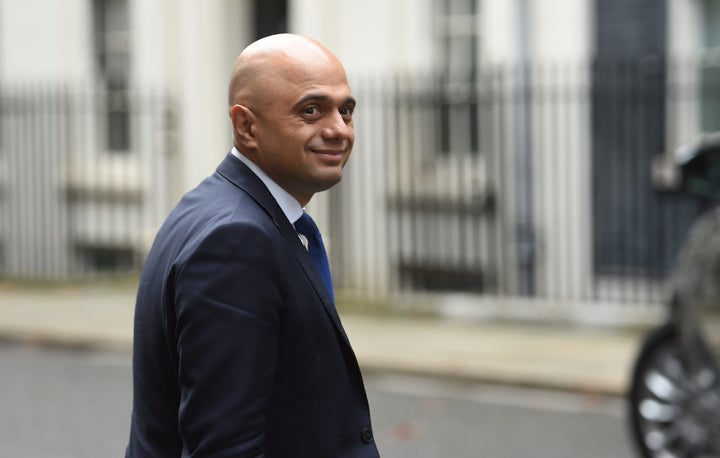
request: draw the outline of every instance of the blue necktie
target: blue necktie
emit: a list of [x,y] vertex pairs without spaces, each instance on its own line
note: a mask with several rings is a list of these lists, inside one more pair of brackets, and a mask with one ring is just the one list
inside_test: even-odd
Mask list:
[[313,220],[307,213],[303,212],[302,216],[296,221],[294,225],[298,233],[304,235],[308,241],[308,254],[315,265],[328,291],[334,304],[334,297],[331,274],[327,254],[318,228]]

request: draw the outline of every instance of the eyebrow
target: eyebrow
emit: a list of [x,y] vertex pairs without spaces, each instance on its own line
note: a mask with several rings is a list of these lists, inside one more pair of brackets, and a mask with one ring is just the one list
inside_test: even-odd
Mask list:
[[[318,94],[312,93],[304,96],[297,102],[295,103],[294,107],[298,108],[308,102],[313,101],[324,102],[328,102],[332,100],[328,95],[324,94]],[[356,100],[352,97],[348,96],[350,97],[346,97],[343,104],[348,104],[356,107]]]

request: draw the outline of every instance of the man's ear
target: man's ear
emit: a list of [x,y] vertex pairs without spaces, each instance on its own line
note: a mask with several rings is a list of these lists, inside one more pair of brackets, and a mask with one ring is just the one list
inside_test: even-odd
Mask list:
[[241,144],[244,148],[253,147],[257,144],[256,143],[253,127],[255,120],[253,113],[246,107],[242,105],[236,104],[231,107],[230,111],[230,115],[233,127],[233,132],[235,140]]

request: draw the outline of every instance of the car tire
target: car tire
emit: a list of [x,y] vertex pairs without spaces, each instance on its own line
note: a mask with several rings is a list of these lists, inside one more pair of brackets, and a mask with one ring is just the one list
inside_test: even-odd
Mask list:
[[[691,369],[687,363],[687,359],[683,354],[677,327],[672,322],[652,329],[644,340],[634,366],[628,397],[629,416],[632,436],[640,456],[644,458],[667,458],[720,457],[717,431],[720,420],[720,393],[718,389],[718,373],[706,357],[699,360],[709,362]],[[694,354],[702,356],[702,348]]]

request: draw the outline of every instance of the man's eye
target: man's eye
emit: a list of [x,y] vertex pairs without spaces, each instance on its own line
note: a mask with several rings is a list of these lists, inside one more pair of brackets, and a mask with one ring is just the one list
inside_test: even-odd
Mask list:
[[311,115],[315,115],[319,113],[319,110],[316,108],[318,107],[308,107],[303,110],[304,114]]
[[353,114],[354,108],[355,107],[349,106],[348,107],[344,107],[339,110],[340,114],[344,116],[350,116]]

